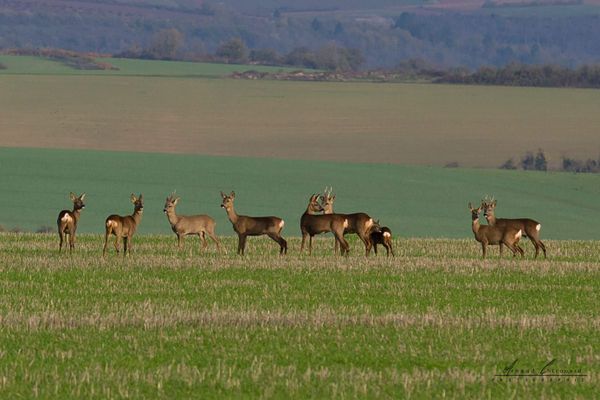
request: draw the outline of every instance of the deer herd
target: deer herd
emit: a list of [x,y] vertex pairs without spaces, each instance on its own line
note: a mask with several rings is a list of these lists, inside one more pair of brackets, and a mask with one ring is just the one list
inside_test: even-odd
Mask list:
[[[377,245],[382,245],[386,250],[386,255],[394,256],[392,235],[392,231],[365,213],[340,214],[334,212],[333,206],[335,198],[331,188],[326,188],[323,194],[313,194],[310,198],[306,209],[300,219],[300,228],[302,235],[300,253],[303,253],[308,238],[308,254],[312,254],[312,240],[315,235],[331,232],[334,237],[334,254],[349,255],[349,244],[345,238],[346,234],[356,234],[364,244],[366,257],[373,250],[377,255]],[[534,220],[526,218],[513,219],[495,218],[495,211],[497,202],[494,198],[485,197],[477,209],[468,203],[471,212],[472,230],[476,240],[482,247],[482,257],[486,257],[488,245],[498,245],[502,256],[504,246],[508,247],[515,257],[519,253],[523,258],[524,252],[518,243],[523,236],[528,237],[534,246],[536,259],[541,249],[546,258],[546,249],[539,237],[541,224]],[[287,254],[288,244],[281,234],[285,224],[283,219],[275,216],[255,217],[237,214],[234,207],[235,191],[228,194],[221,192],[221,206],[225,211],[234,231],[238,236],[237,254],[244,255],[247,237],[266,235],[280,246],[279,255]],[[221,243],[215,233],[216,221],[208,215],[194,215],[190,216],[178,215],[175,209],[180,199],[173,193],[166,198],[163,210],[171,227],[177,238],[178,249],[182,250],[185,235],[198,235],[204,250],[208,246],[206,236],[214,241],[218,251],[222,250]],[[132,239],[142,219],[143,211],[143,195],[136,196],[132,193],[130,199],[134,208],[132,214],[127,216],[111,215],[106,218],[103,258],[106,254],[110,235],[114,235],[114,245],[116,252],[120,253],[120,243],[123,242],[123,252],[124,256],[131,252]],[[70,192],[70,198],[73,203],[73,211],[63,210],[58,215],[59,252],[61,253],[64,241],[68,240],[70,253],[74,249],[76,231],[81,212],[85,207],[84,201],[86,194],[77,195]],[[481,225],[479,219],[482,210],[488,225]]]

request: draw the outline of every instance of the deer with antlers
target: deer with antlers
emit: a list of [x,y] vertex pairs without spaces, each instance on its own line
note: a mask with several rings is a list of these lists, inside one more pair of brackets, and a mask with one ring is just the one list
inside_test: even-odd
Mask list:
[[203,251],[208,247],[206,238],[207,234],[215,243],[218,251],[221,251],[220,243],[215,233],[216,222],[209,215],[193,215],[191,216],[177,215],[175,209],[180,199],[174,192],[167,197],[163,210],[167,217],[173,231],[177,235],[178,247],[181,250],[184,244],[184,239],[186,235],[197,235],[201,241]]
[[132,242],[132,238],[137,228],[141,221],[143,212],[143,197],[141,193],[138,198],[132,193],[130,199],[134,207],[134,211],[132,215],[128,216],[122,216],[114,214],[106,218],[105,225],[105,241],[103,249],[103,258],[106,252],[108,239],[111,234],[116,236],[114,244],[117,254],[120,250],[120,240],[123,239],[124,251],[124,256],[131,252]]
[[281,232],[284,226],[284,220],[280,218],[272,216],[264,217],[252,217],[237,214],[234,208],[235,193],[232,191],[228,196],[221,191],[222,202],[221,207],[225,209],[228,217],[233,226],[234,231],[238,234],[238,254],[244,255],[246,240],[248,236],[255,236],[266,235],[279,244],[280,248],[280,255],[287,254],[287,241],[281,236]]
[[309,239],[308,247],[309,255],[312,253],[312,239],[315,235],[328,232],[332,232],[335,236],[336,244],[340,246],[343,255],[348,255],[349,251],[349,246],[344,237],[344,231],[348,226],[348,219],[341,215],[332,213],[328,214],[318,214],[325,210],[318,200],[320,195],[314,194],[309,198],[309,203],[306,210],[302,216],[300,221],[300,225],[302,234],[302,239],[300,251],[302,254],[307,236]]
[[81,211],[85,208],[84,199],[86,195],[85,192],[78,196],[72,192],[70,194],[70,199],[73,203],[73,211],[65,210],[60,211],[57,220],[58,232],[60,240],[59,247],[59,252],[61,252],[64,240],[68,240],[69,246],[69,252],[71,253],[75,246],[75,237],[77,226],[80,216]]
[[546,247],[539,237],[540,236],[541,224],[533,219],[526,218],[508,219],[495,217],[495,209],[498,202],[492,197],[486,196],[482,201],[482,205],[484,209],[484,215],[489,225],[504,228],[520,229],[524,236],[528,237],[535,248],[535,258],[537,258],[540,250],[542,250],[545,258],[547,257],[546,252]]
[[[339,214],[348,220],[348,225],[343,234],[357,234],[365,246],[365,255],[368,256],[370,252],[372,245],[370,238],[370,236],[373,227],[375,231],[379,231],[375,225],[375,221],[367,213],[354,213],[350,214]],[[335,199],[335,194],[332,194],[332,188],[326,188],[323,195],[321,195],[322,206],[325,214],[333,214],[334,212],[333,206]],[[338,242],[336,239],[335,246],[335,251],[337,254]]]
[[468,206],[471,212],[472,226],[472,230],[477,241],[481,243],[482,249],[482,257],[486,259],[487,247],[489,245],[500,245],[500,256],[502,256],[503,245],[505,245],[512,251],[514,257],[518,252],[523,258],[524,252],[518,243],[522,235],[522,230],[513,226],[507,226],[503,227],[487,225],[480,225],[479,216],[483,208],[483,204],[477,208],[473,208],[470,202]]

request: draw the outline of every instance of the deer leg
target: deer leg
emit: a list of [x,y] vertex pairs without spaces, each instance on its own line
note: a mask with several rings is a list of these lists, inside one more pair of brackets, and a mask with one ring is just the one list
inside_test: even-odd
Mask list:
[[546,254],[546,250],[545,246],[540,240],[536,238],[530,237],[531,240],[535,247],[536,252],[535,254],[535,258],[537,258],[539,253],[539,250],[542,249],[545,258],[547,258]]
[[287,253],[287,244],[286,240],[282,238],[279,234],[273,233],[268,233],[267,235],[273,240],[277,242],[280,246],[280,255]]
[[206,249],[208,245],[206,238],[205,232],[203,230],[199,235],[200,238],[202,243],[202,250],[206,250]]
[[220,254],[221,251],[221,246],[219,241],[217,237],[214,232],[215,231],[207,231],[208,236],[215,242],[217,249]]
[[108,227],[106,230],[105,236],[105,240],[103,250],[103,257],[104,257],[106,252],[108,239],[110,234],[110,231]]
[[385,249],[389,250],[390,253],[391,251],[392,256],[395,257],[394,251],[393,250],[391,238],[388,242],[387,240],[387,248]]
[[123,237],[123,241],[124,251],[123,256],[125,257],[127,255],[128,249],[128,237],[126,236],[127,237]]
[[335,232],[334,231],[335,238],[336,236],[336,241],[339,242],[339,243],[341,250],[342,255],[346,255],[346,257],[349,253],[349,246],[347,242],[344,237],[343,233]]
[[[377,247],[377,243],[373,243],[373,249],[376,256],[378,253]],[[384,246],[385,248],[385,243]],[[387,247],[386,248],[387,250]]]
[[306,238],[308,235],[307,233],[303,232],[302,233],[302,239],[301,244],[300,253],[302,253],[304,248]]
[[515,247],[520,254],[523,259],[524,256],[524,251],[521,246],[517,243],[516,242]]
[[482,247],[482,251],[483,255],[482,258],[485,259],[486,257],[486,243],[483,242],[481,243]]
[[365,256],[369,256],[372,245],[368,236],[367,235],[359,234],[358,235],[359,237],[363,242],[365,246]]
[[72,234],[69,234],[69,241],[70,253],[75,247],[75,237],[74,233],[70,233]]
[[64,239],[64,235],[60,228],[59,228],[58,232],[60,240],[59,247],[59,254],[62,250],[62,247]]
[[500,258],[502,258],[503,252],[503,248],[504,244],[501,242],[499,244],[499,248]]
[[121,236],[115,233],[115,239],[114,246],[118,255],[119,251],[120,253],[120,245],[119,243],[120,237]]
[[308,244],[309,251],[309,255],[312,255],[312,243],[313,235],[309,235],[309,246]]
[[241,234],[239,234],[238,237],[238,254],[240,255],[244,255],[245,246],[246,240],[246,236]]
[[178,233],[177,232],[178,249],[181,251],[183,249],[184,245],[184,240],[183,235],[182,235]]
[[334,254],[337,255],[338,253],[339,247],[339,243],[337,239],[337,237],[335,241],[334,239]]

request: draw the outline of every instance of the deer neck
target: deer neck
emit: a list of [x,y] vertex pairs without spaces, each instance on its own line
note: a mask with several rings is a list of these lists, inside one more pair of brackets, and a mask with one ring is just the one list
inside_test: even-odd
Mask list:
[[324,207],[323,215],[324,214],[332,214],[334,213],[333,206],[328,206]]
[[494,213],[489,213],[486,217],[488,224],[492,226],[496,224],[496,218]]
[[472,220],[472,229],[473,233],[477,236],[479,232],[480,226],[479,219],[476,219]]
[[171,225],[176,225],[180,218],[180,217],[176,215],[174,208],[173,210],[169,210],[166,212],[168,220]]
[[143,211],[137,210],[136,209],[132,215],[132,219],[133,218],[137,226],[139,224],[142,218]]
[[235,211],[233,207],[226,209],[226,212],[230,221],[232,224],[236,224],[239,218],[238,214]]
[[76,223],[77,223],[80,217],[80,215],[81,209],[75,208],[74,208],[72,212],[72,214],[74,218]]

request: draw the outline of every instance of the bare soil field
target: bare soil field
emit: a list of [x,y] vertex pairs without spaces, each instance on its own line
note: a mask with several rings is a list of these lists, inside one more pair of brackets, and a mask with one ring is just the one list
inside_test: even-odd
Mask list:
[[596,132],[600,122],[600,91],[593,90],[454,86],[413,84],[334,83],[243,81],[238,80],[110,76],[34,75],[0,76],[0,146],[90,149],[262,157],[276,158],[427,165],[443,165],[454,163],[469,167],[496,167],[512,156],[517,160],[528,150],[544,149],[551,166],[557,166],[564,155],[575,158],[596,158],[600,150],[600,138]]

